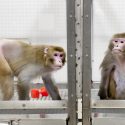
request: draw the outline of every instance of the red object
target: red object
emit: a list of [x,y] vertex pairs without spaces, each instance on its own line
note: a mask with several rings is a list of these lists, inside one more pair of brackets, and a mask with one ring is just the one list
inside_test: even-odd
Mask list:
[[31,97],[34,98],[39,98],[39,96],[40,94],[38,89],[32,89],[31,92]]
[[40,94],[43,96],[48,96],[49,95],[45,87],[42,87],[40,90]]

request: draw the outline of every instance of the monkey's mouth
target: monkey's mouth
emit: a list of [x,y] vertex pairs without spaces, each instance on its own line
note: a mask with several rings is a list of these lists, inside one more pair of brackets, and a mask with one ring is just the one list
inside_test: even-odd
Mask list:
[[54,69],[61,69],[63,67],[61,66],[54,66]]
[[118,53],[121,52],[119,53],[124,52],[120,49],[113,49],[113,50],[114,53]]
[[57,68],[62,68],[62,66],[54,66]]

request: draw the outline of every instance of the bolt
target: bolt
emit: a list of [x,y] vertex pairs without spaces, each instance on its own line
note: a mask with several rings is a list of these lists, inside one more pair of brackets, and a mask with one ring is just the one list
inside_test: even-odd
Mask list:
[[26,104],[22,104],[23,107],[26,107]]
[[85,15],[86,18],[88,18],[88,15]]
[[73,17],[71,13],[69,16],[71,19]]

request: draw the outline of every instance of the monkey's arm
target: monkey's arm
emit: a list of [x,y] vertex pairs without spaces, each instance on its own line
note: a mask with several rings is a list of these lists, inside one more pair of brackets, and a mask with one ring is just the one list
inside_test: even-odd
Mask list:
[[61,98],[59,94],[58,88],[54,85],[54,81],[51,76],[52,75],[44,75],[46,76],[42,76],[42,78],[44,82],[46,88],[53,100],[61,100]]
[[104,58],[102,63],[100,67],[101,67],[101,82],[98,94],[100,97],[100,99],[108,99],[109,97],[109,90],[110,92],[109,88],[111,83],[112,85],[113,77],[114,70],[115,68],[114,63],[114,59],[111,53],[110,52],[109,50]]
[[113,83],[114,81],[113,75],[114,71],[113,73],[114,67],[113,65],[112,67],[111,67],[108,69],[102,69],[101,74],[101,82],[98,94],[100,97],[100,99],[106,99],[110,98],[113,94],[114,92],[112,90],[113,88],[111,87],[115,87],[113,85],[115,84]]

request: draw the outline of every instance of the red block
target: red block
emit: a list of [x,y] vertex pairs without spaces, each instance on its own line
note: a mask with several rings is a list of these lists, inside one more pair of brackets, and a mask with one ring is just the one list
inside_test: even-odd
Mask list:
[[40,90],[40,94],[43,96],[48,96],[49,95],[45,87],[42,87]]
[[31,92],[31,97],[34,98],[39,98],[39,94],[40,94],[38,89],[32,89]]

